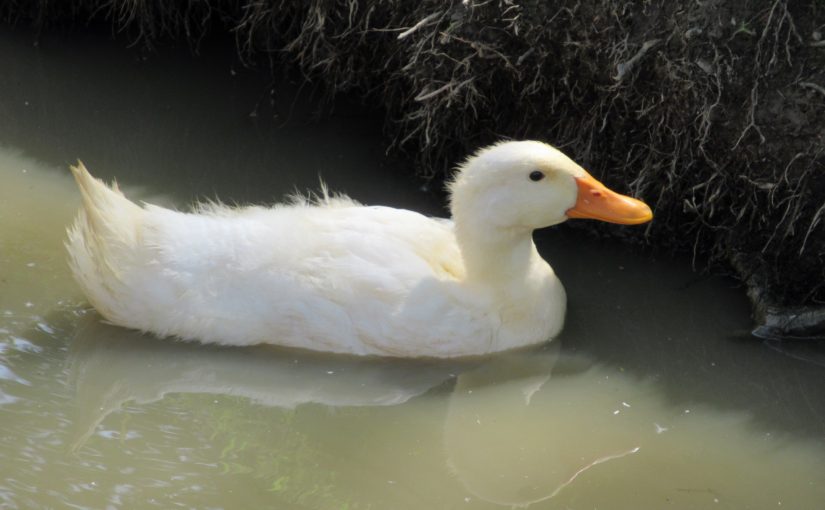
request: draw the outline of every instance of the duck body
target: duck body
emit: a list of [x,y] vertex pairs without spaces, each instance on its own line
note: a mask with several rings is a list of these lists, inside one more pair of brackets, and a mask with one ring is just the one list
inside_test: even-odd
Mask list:
[[[409,210],[364,206],[345,197],[300,198],[269,208],[204,205],[191,212],[179,212],[148,204],[138,206],[93,176],[80,164],[72,169],[83,197],[83,206],[70,230],[67,244],[71,269],[92,305],[111,323],[160,335],[227,345],[275,344],[323,351],[361,355],[449,357],[486,354],[543,342],[555,336],[562,328],[566,304],[564,288],[549,265],[538,254],[531,238],[532,225],[490,225],[490,197],[479,197],[460,174],[452,185],[453,220],[430,218]],[[454,214],[457,205],[464,214]]]

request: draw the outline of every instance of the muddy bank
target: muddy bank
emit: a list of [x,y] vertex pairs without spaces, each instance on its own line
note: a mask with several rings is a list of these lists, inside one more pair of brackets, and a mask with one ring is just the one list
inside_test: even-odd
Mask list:
[[439,181],[458,158],[479,146],[504,137],[544,139],[560,147],[612,186],[641,196],[654,207],[656,219],[648,229],[609,229],[586,222],[578,225],[603,235],[621,235],[633,241],[693,253],[696,267],[734,271],[748,286],[760,335],[818,337],[825,335],[825,60],[825,4],[819,1],[648,2],[637,6],[613,0],[542,1],[368,2],[363,1],[261,2],[213,0],[199,2],[46,0],[39,2],[6,2],[0,8],[4,22],[43,30],[105,28],[148,48],[184,38],[196,49],[205,36],[229,32],[235,36],[238,51],[249,65],[273,68],[289,63],[331,98],[338,93],[359,93],[386,112],[387,145],[396,153],[415,156],[421,178]]

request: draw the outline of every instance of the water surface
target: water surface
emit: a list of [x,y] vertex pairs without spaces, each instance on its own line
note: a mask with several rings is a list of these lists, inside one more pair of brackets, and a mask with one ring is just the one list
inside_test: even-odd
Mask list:
[[553,228],[536,236],[541,252],[553,264],[569,291],[568,323],[560,339],[538,348],[482,359],[449,362],[360,359],[261,347],[234,349],[175,343],[100,323],[69,275],[61,242],[79,200],[65,166],[80,157],[96,175],[118,178],[129,196],[184,208],[199,196],[239,202],[266,202],[324,180],[362,201],[438,212],[437,201],[391,167],[383,151],[377,122],[344,102],[330,115],[314,120],[314,102],[285,79],[272,92],[260,76],[239,66],[224,45],[207,46],[194,58],[185,50],[167,49],[149,58],[102,37],[43,38],[36,49],[29,34],[2,33],[0,56],[12,78],[0,84],[0,508],[443,508],[490,509],[519,506],[539,509],[740,508],[820,508],[825,502],[825,370],[821,349],[811,344],[767,345],[749,338],[748,305],[732,281],[692,274],[688,261],[640,254]]

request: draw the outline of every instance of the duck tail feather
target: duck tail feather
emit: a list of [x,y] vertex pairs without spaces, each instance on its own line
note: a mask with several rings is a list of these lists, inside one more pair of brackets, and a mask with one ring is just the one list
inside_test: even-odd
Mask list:
[[120,314],[108,305],[118,301],[114,296],[124,290],[123,274],[128,270],[134,249],[138,242],[140,225],[144,210],[126,198],[116,185],[110,187],[90,174],[83,163],[79,161],[71,170],[82,196],[82,206],[72,225],[68,229],[67,249],[69,254],[69,264],[74,276],[93,305],[109,320],[115,320]]

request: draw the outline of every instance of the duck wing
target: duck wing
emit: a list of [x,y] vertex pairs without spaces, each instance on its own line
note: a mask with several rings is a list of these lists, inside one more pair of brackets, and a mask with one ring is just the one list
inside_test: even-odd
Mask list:
[[128,200],[118,189],[92,177],[81,164],[73,169],[83,196],[83,206],[70,230],[67,243],[72,271],[92,304],[111,323],[166,336],[230,345],[269,343],[335,352],[408,355],[424,352],[451,356],[457,338],[476,339],[491,331],[483,312],[466,307],[466,295],[458,288],[465,271],[451,221],[429,218],[411,211],[382,207],[366,207],[344,197],[329,198],[313,203],[306,200],[270,208],[205,205],[188,214],[144,203],[142,207]]

